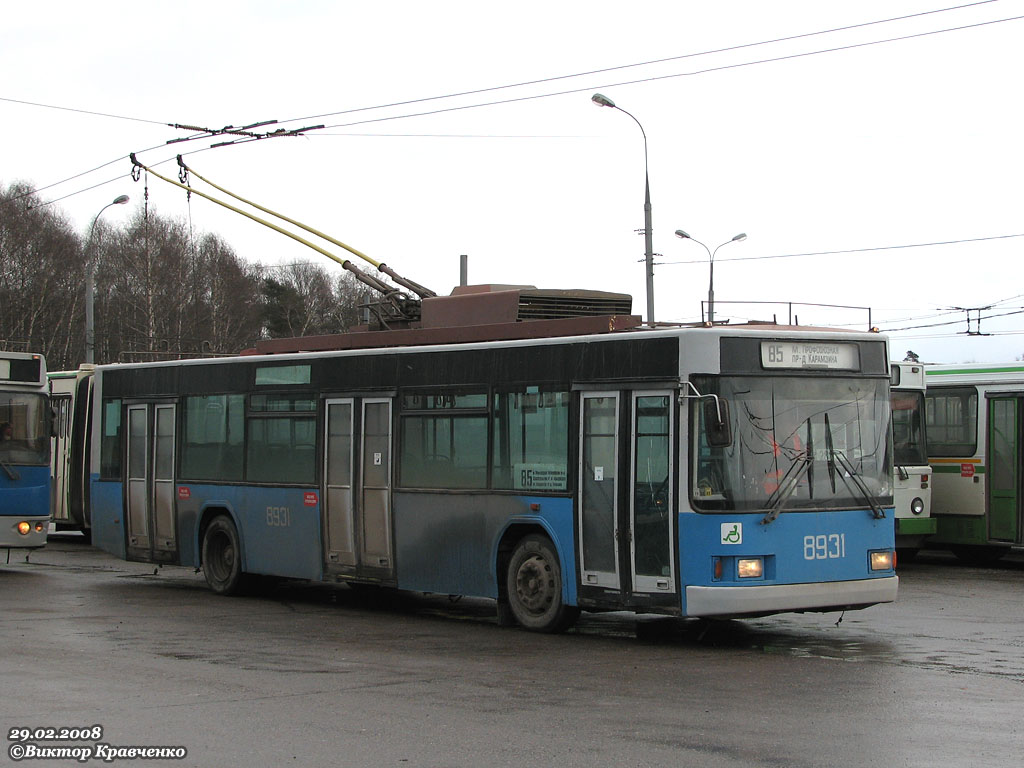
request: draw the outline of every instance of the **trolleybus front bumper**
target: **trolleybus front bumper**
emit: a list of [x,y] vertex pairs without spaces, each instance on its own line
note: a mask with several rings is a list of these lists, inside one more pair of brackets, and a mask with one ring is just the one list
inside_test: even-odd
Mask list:
[[878,603],[895,602],[899,578],[894,575],[889,577],[837,582],[755,586],[686,586],[686,615],[694,617],[750,617],[785,612],[825,612],[861,608]]
[[[0,549],[35,549],[40,548],[46,545],[50,521],[48,517],[4,515],[0,519]],[[18,526],[28,526],[28,531],[23,533]]]

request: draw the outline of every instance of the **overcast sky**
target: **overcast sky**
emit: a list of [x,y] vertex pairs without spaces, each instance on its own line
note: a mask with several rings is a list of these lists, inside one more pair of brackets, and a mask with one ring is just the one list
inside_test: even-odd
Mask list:
[[[963,4],[939,0],[584,2],[199,2],[151,3],[91,1],[5,4],[0,36],[1,185],[30,181],[85,234],[99,209],[121,193],[131,195],[130,206],[109,208],[103,220],[118,223],[143,203],[147,185],[150,209],[224,238],[244,259],[270,264],[310,259],[341,269],[290,239],[155,178],[131,181],[129,152],[164,176],[177,179],[176,153],[205,178],[322,230],[443,294],[459,283],[459,254],[469,254],[469,281],[629,292],[636,314],[647,314],[644,269],[644,135],[629,114],[592,104],[591,94],[602,92],[644,126],[652,203],[656,321],[698,321],[708,288],[708,252],[672,234],[681,228],[712,250],[744,231],[749,238],[720,248],[715,259],[715,319],[788,318],[787,301],[871,307],[871,322],[890,333],[895,358],[912,349],[929,362],[1008,361],[1024,354],[1022,177],[1024,173],[1024,0]],[[198,134],[173,124],[215,129],[278,120],[260,131],[324,125],[305,134],[212,147],[226,136],[166,143]],[[868,310],[793,309],[801,324],[868,326]],[[951,308],[979,308],[981,336],[967,336],[967,312]],[[195,189],[224,197],[194,178]]]

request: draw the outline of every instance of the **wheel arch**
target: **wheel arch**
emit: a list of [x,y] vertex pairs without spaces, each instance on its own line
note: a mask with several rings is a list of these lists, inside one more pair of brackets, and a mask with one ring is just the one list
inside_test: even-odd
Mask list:
[[198,565],[203,565],[202,545],[205,534],[211,522],[218,516],[224,516],[231,520],[237,532],[241,569],[244,573],[246,565],[245,544],[238,518],[230,504],[222,501],[210,501],[200,509],[196,531],[195,549]]
[[575,559],[567,556],[562,542],[549,525],[543,519],[511,520],[496,541],[494,554],[492,561],[499,602],[507,602],[508,596],[505,576],[515,547],[524,538],[531,535],[539,535],[549,539],[558,558],[562,577],[562,600],[567,605],[576,606],[576,590]]

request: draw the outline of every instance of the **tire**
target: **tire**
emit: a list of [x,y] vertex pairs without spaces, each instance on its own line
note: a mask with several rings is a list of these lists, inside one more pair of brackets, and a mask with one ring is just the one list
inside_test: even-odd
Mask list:
[[204,534],[202,544],[202,562],[204,575],[209,586],[216,594],[227,595],[240,594],[246,582],[241,569],[241,553],[240,542],[236,527],[230,517],[221,514],[211,521]]
[[579,615],[579,608],[564,605],[562,598],[562,580],[560,563],[551,541],[544,536],[531,535],[524,538],[516,545],[509,562],[506,577],[506,583],[509,607],[518,623],[526,629],[546,633],[556,633],[564,631],[574,624]]

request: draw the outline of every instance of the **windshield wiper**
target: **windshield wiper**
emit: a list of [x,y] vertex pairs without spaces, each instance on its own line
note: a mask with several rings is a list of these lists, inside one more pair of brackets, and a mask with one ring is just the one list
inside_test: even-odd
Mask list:
[[843,452],[835,450],[827,413],[825,417],[826,435],[826,446],[828,457],[829,474],[833,492],[835,492],[835,469],[837,464],[841,470],[840,477],[850,492],[854,490],[846,480],[847,476],[853,481],[861,495],[870,507],[874,519],[885,519],[885,513],[873,495],[858,474],[850,461]]
[[808,472],[813,460],[806,454],[796,457],[777,487],[768,500],[769,512],[762,520],[762,524],[768,525],[775,520],[781,512],[786,502],[795,492],[800,482]]
[[812,426],[809,416],[806,420],[806,459],[808,463],[807,472],[809,498],[813,500],[814,496],[814,463],[815,457]]
[[15,481],[20,480],[20,474],[14,469],[9,465],[6,462],[0,461],[0,466],[8,476],[10,480]]
[[825,435],[827,463],[831,491],[834,496],[836,490],[835,475],[835,451],[828,413],[824,414]]

